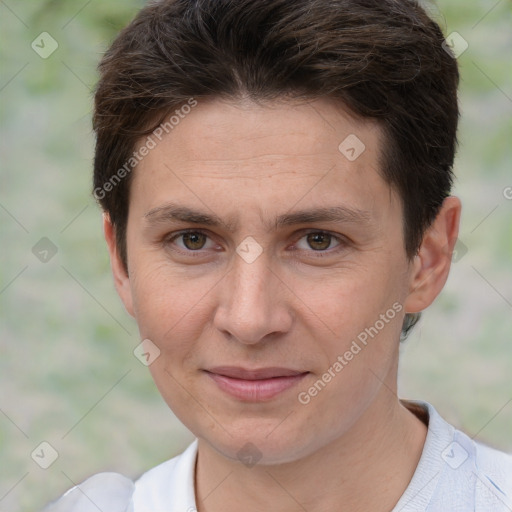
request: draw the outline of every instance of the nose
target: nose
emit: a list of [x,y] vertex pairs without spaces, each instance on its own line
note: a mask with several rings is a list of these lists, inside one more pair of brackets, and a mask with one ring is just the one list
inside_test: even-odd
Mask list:
[[230,338],[234,338],[240,342],[249,345],[272,339],[289,331],[292,325],[293,317],[290,307],[289,299],[290,292],[276,273],[270,268],[268,259],[263,252],[255,261],[248,263],[236,254],[234,263],[231,269],[221,282],[220,303],[215,313],[214,320],[214,326]]

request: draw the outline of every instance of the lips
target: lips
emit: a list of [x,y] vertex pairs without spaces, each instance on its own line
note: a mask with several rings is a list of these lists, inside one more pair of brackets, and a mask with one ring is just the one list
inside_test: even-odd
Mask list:
[[273,398],[298,384],[309,372],[303,372],[286,368],[275,367],[250,370],[237,367],[232,367],[224,366],[222,367],[217,367],[206,370],[206,374],[214,381],[219,389],[232,397],[244,402],[259,402],[271,400]]
[[299,375],[306,372],[292,370],[292,369],[277,367],[273,367],[251,370],[247,370],[239,367],[225,366],[210,368],[208,372],[236,379],[249,380],[258,380],[282,377],[287,377]]

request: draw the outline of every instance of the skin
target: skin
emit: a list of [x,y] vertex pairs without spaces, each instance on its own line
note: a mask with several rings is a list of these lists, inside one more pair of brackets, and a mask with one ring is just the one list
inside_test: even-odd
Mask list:
[[[150,339],[162,353],[149,367],[156,384],[172,411],[199,439],[195,481],[198,512],[263,511],[271,510],[321,512],[342,510],[387,512],[393,508],[410,481],[420,457],[427,427],[400,402],[397,396],[398,341],[405,312],[419,312],[431,304],[446,282],[462,209],[458,197],[448,197],[433,224],[425,234],[418,254],[409,261],[404,250],[401,202],[396,192],[385,183],[378,171],[379,149],[383,143],[381,129],[371,120],[356,119],[331,101],[254,103],[203,99],[139,164],[133,176],[127,232],[128,274],[122,268],[109,215],[104,215],[104,231],[109,250],[116,287],[129,313],[136,318],[142,339]],[[244,402],[222,392],[203,370],[219,364],[255,368],[277,366],[310,372],[299,385],[266,402]],[[403,308],[306,406],[296,399],[299,392],[308,390],[349,347],[357,335],[372,325],[397,301]],[[328,206],[339,206],[364,213],[361,221],[320,221],[275,227],[272,222],[281,214]],[[221,217],[222,225],[211,226],[159,217],[155,210],[172,202]],[[349,134],[356,134],[367,148],[355,161],[349,161],[337,148]],[[235,250],[250,235],[264,251],[249,264]],[[241,463],[236,454],[249,441],[257,448],[262,457],[252,468]],[[170,239],[183,229],[202,230],[208,236],[195,238],[195,245],[181,237]],[[317,238],[306,235],[321,231],[335,235]]]

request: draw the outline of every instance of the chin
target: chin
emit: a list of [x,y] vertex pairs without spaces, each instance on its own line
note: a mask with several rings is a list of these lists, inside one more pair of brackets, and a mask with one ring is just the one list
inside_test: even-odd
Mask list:
[[272,421],[273,426],[269,428],[269,422],[265,420],[260,427],[254,419],[247,419],[246,425],[235,424],[229,431],[232,435],[222,430],[217,429],[214,433],[210,430],[202,434],[196,434],[221,455],[228,459],[237,460],[248,467],[252,467],[254,464],[263,465],[275,465],[293,462],[313,452],[315,448],[305,441],[304,430],[297,429],[293,432],[287,431],[278,432],[277,426],[279,422]]

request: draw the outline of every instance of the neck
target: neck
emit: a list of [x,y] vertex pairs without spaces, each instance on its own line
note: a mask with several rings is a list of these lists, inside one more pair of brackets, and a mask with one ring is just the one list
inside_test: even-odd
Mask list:
[[196,471],[196,499],[198,512],[233,512],[241,510],[249,512],[276,510],[290,512],[303,509],[309,512],[337,512],[341,510],[387,512],[393,508],[408,485],[419,461],[425,440],[427,428],[416,416],[406,409],[386,386],[382,386],[374,401],[348,432],[309,456],[284,464],[246,467],[217,453],[203,439],[199,438]]

